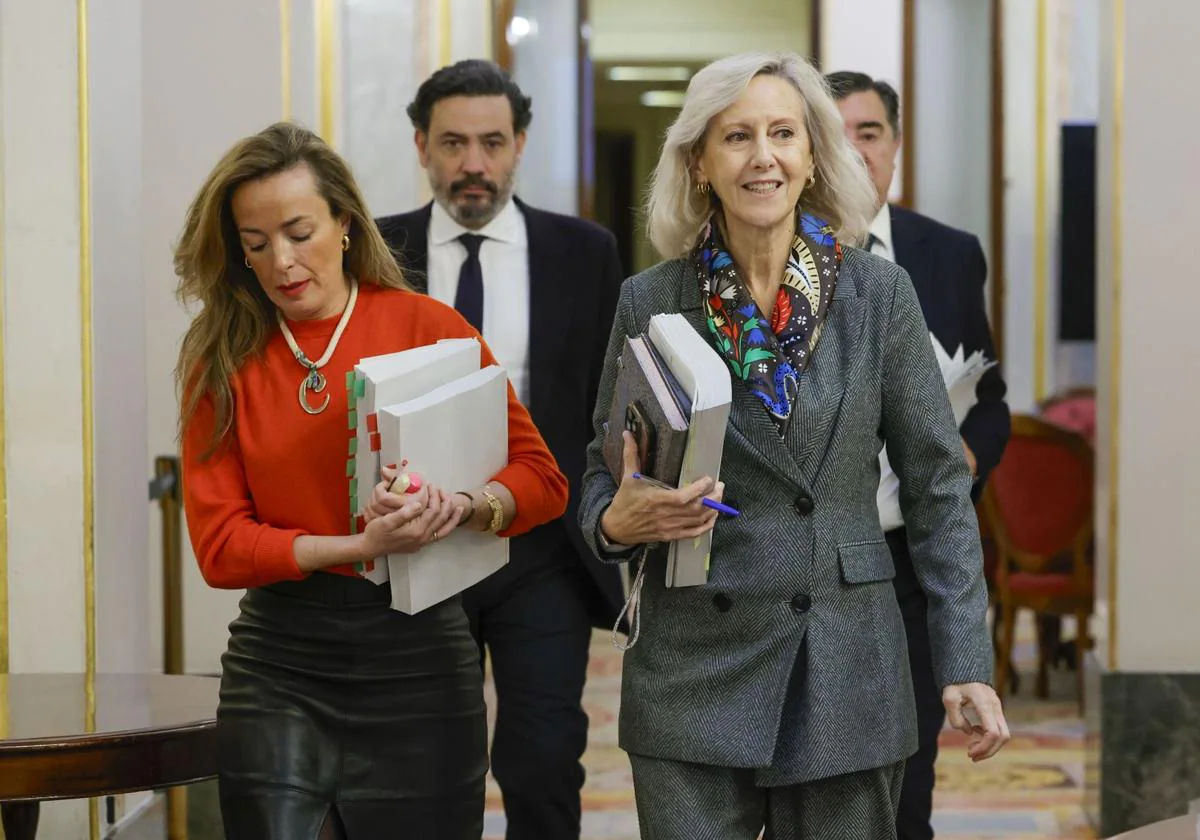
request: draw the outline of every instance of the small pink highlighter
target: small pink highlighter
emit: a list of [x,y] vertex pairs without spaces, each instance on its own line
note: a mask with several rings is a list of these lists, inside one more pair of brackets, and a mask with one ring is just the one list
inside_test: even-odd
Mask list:
[[394,464],[388,466],[392,469],[399,469],[399,473],[388,488],[390,493],[401,494],[414,494],[422,488],[422,480],[420,475],[414,472],[410,473],[405,470],[408,463],[405,459],[398,467]]

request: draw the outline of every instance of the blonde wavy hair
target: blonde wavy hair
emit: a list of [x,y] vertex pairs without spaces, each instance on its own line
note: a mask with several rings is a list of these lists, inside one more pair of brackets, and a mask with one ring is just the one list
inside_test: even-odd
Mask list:
[[191,204],[174,255],[174,268],[179,280],[177,295],[185,305],[199,303],[202,307],[185,334],[174,373],[181,400],[180,433],[193,416],[200,401],[207,396],[214,400],[215,428],[204,457],[212,455],[230,431],[233,420],[232,376],[247,360],[261,353],[276,327],[275,308],[247,265],[231,208],[232,195],[239,186],[305,165],[312,171],[317,187],[335,219],[348,214],[350,245],[343,257],[343,270],[360,282],[398,289],[410,289],[393,254],[376,227],[348,164],[312,131],[290,122],[280,122],[241,140],[228,150],[210,173]]
[[714,196],[696,192],[693,167],[704,146],[705,135],[712,119],[734,103],[758,75],[773,75],[787,80],[798,90],[805,105],[805,121],[815,166],[816,184],[804,187],[799,207],[829,223],[838,239],[853,245],[862,241],[876,212],[877,196],[863,161],[845,138],[841,116],[822,75],[797,53],[744,53],[715,61],[697,72],[689,83],[681,112],[666,134],[663,149],[654,172],[645,208],[649,239],[662,256],[669,259],[689,253],[707,221],[720,209]]

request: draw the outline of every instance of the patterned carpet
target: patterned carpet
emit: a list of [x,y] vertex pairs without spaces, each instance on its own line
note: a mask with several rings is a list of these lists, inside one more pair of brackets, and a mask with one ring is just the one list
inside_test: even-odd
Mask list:
[[[1082,812],[1083,732],[1074,693],[1074,674],[1052,673],[1050,700],[1036,701],[1031,698],[1033,653],[1027,627],[1019,632],[1018,668],[1027,674],[1018,694],[1005,703],[1013,739],[997,758],[975,766],[966,758],[964,742],[958,732],[944,731],[935,798],[935,824],[938,840],[1080,840],[1093,838]],[[619,698],[621,654],[611,646],[608,633],[597,633],[593,640],[589,678],[584,701],[591,722],[589,748],[584,760],[587,772],[584,800],[583,840],[639,840],[628,760],[617,747],[616,714]],[[485,840],[502,840],[505,829],[499,790],[490,782]],[[494,698],[489,684],[488,703],[494,708]]]

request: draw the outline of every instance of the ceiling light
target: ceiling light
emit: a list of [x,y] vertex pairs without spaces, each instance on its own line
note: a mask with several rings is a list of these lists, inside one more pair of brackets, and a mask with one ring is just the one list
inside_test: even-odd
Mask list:
[[506,30],[506,41],[511,46],[515,46],[526,37],[537,34],[537,26],[536,21],[520,16],[513,16],[510,21]]
[[687,67],[677,66],[658,67],[652,66],[614,66],[608,69],[608,79],[612,81],[647,82],[687,82],[691,77],[691,72]]
[[641,93],[639,100],[642,105],[647,107],[682,108],[687,94],[683,91],[661,90],[652,90]]

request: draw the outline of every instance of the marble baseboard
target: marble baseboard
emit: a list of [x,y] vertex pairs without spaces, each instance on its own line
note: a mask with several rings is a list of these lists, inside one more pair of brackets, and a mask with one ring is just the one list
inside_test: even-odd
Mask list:
[[1087,660],[1085,718],[1087,730],[1085,749],[1086,812],[1101,838],[1188,813],[1190,804],[1200,798],[1200,673],[1188,674],[1109,672],[1091,653]]
[[216,779],[188,786],[188,840],[224,840],[224,836],[220,813],[217,784]]

